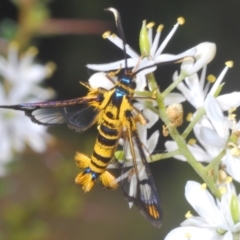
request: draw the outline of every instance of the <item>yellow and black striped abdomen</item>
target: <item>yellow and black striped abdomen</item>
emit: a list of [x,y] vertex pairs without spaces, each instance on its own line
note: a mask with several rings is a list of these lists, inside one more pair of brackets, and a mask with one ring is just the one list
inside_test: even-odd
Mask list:
[[109,124],[109,122],[104,122],[100,125],[99,126],[99,132],[94,148],[89,167],[91,168],[91,170],[99,174],[103,173],[113,156],[115,151],[116,146],[118,143],[120,133],[119,132],[119,120],[115,120],[115,125]]
[[117,188],[118,184],[116,183],[115,179],[106,169],[113,156],[121,134],[122,128],[122,124],[120,120],[112,107],[108,107],[103,115],[98,127],[98,134],[94,148],[91,158],[89,158],[83,154],[77,153],[76,158],[77,164],[80,168],[84,168],[84,171],[77,176],[75,180],[76,183],[82,185],[84,191],[90,191],[93,186],[95,181],[99,177],[103,185],[111,189]]

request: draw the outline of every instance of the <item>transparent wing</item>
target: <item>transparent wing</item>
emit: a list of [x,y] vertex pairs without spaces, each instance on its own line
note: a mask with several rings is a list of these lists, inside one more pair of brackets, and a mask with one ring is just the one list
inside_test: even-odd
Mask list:
[[27,103],[16,105],[0,106],[0,108],[18,110],[24,111],[26,115],[35,123],[48,126],[53,126],[66,123],[69,127],[81,132],[85,130],[91,126],[96,122],[99,111],[96,107],[90,106],[94,102],[100,102],[99,98],[95,97],[91,98],[87,98],[83,97],[84,98],[78,98],[69,100],[34,103]]
[[131,159],[126,159],[123,164],[121,176],[117,179],[122,182],[122,188],[126,199],[129,203],[130,208],[134,204],[139,208],[141,213],[149,220],[152,225],[156,227],[160,227],[162,218],[162,212],[159,195],[147,161],[146,156],[143,150],[142,144],[139,138],[137,131],[131,129],[127,129],[126,139],[124,142],[124,151],[127,156],[130,151]]

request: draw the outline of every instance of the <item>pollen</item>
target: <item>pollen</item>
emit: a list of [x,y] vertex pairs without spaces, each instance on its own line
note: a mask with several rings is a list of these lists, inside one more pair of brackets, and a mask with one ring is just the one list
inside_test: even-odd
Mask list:
[[238,109],[235,107],[231,108],[227,111],[230,113],[232,113],[236,111]]
[[220,184],[222,184],[226,182],[227,176],[226,172],[221,169],[220,168],[218,175],[217,183]]
[[49,62],[44,66],[46,67],[47,75],[48,78],[52,76],[53,72],[56,70],[57,66],[54,62]]
[[204,182],[201,186],[202,191],[203,190],[206,190],[207,186],[206,182],[205,184]]
[[173,127],[177,127],[182,125],[183,121],[183,108],[181,104],[175,103],[177,104],[173,104],[169,106],[168,107],[166,111],[166,113],[171,123],[172,128]]
[[233,134],[239,138],[240,136],[240,131],[238,130],[234,131]]
[[192,211],[188,211],[185,215],[185,216],[187,219],[192,217],[193,216],[191,212]]
[[167,137],[169,134],[168,128],[164,125],[162,127],[162,133],[164,137]]
[[193,114],[192,113],[188,113],[186,119],[186,121],[191,122],[193,118]]
[[225,62],[225,65],[230,68],[232,68],[234,66],[234,62],[232,61],[229,61]]
[[158,26],[157,31],[157,32],[161,32],[163,30],[164,26],[163,24],[162,24]]
[[183,17],[179,17],[177,20],[177,22],[181,25],[183,25],[185,23],[185,19]]
[[19,43],[16,41],[12,41],[11,43],[10,41],[9,48],[11,49],[18,50],[19,48]]
[[33,46],[31,47],[27,50],[27,54],[34,56],[36,56],[39,52],[37,48]]
[[154,27],[155,23],[156,22],[151,22],[147,24],[146,27],[147,29],[152,28]]
[[188,143],[189,145],[193,145],[196,144],[196,139],[192,138],[190,139],[189,139]]
[[111,35],[112,38],[116,38],[118,36],[114,33],[112,34]]
[[226,180],[226,184],[227,182],[228,184],[232,182],[233,181],[232,177],[228,176],[227,176]]
[[213,83],[216,81],[216,77],[213,75],[211,74],[207,76],[207,78],[208,82]]
[[236,122],[236,117],[237,115],[230,112],[230,109],[228,112],[228,119],[232,121],[234,121],[235,124]]
[[232,143],[228,143],[228,146],[233,148],[230,149],[230,151],[233,157],[239,157],[240,155],[240,150],[237,146],[236,144]]
[[104,40],[105,39],[108,38],[111,34],[111,32],[109,31],[107,31],[104,33],[103,34],[102,36]]
[[190,240],[191,238],[191,234],[190,233],[186,233],[185,236],[186,238]]
[[225,194],[227,191],[228,190],[224,187],[220,187],[219,190],[221,195]]

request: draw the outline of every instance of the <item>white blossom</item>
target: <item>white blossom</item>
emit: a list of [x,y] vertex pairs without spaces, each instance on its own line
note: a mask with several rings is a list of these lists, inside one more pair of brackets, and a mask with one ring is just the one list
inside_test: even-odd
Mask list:
[[[156,64],[159,64],[167,62],[172,62],[185,57],[194,56],[197,51],[198,50],[194,47],[182,53],[175,55],[171,54],[167,54],[162,53],[164,49],[176,31],[179,25],[184,23],[183,22],[182,18],[179,18],[177,24],[173,28],[162,43],[159,46],[160,37],[162,29],[162,25],[159,26],[156,33],[156,34],[153,40],[152,35],[152,26],[148,28],[148,39],[150,47],[150,51],[149,56],[142,56],[135,51],[126,43],[126,54],[131,57],[127,59],[127,67],[132,69],[133,72],[143,68],[150,67],[141,71],[137,74],[136,79],[137,86],[136,90],[142,90],[146,85],[146,79],[145,75],[152,72],[156,70]],[[94,70],[103,72],[107,71],[111,71],[115,69],[125,68],[125,60],[121,60],[115,62],[104,64],[88,64],[87,67]],[[123,50],[123,43],[121,39],[116,35],[108,32],[104,34],[104,38],[106,38],[116,45],[118,47]]]
[[[186,77],[184,81],[178,84],[177,88],[184,96],[187,100],[194,108],[198,109],[199,107],[203,107],[206,97],[209,93],[212,96],[214,96],[229,68],[232,64],[231,62],[227,62],[225,67],[222,71],[219,76],[211,87],[210,86],[210,82],[206,81],[206,77],[207,65],[204,65],[202,69],[201,75],[199,77],[198,73],[195,73],[187,77]],[[220,104],[220,107],[224,110],[230,110],[228,109],[235,107],[239,102],[240,104],[240,93],[236,94],[237,93],[232,93],[230,96],[228,93],[225,97],[225,95],[219,96],[217,98]],[[175,72],[173,76],[173,77],[174,82],[177,78],[177,72]],[[234,103],[232,102],[233,98],[234,97],[235,97],[235,99]],[[226,105],[229,103],[229,104],[228,108]],[[236,96],[237,98],[239,100],[236,100]]]
[[[222,150],[226,149],[227,151],[226,156],[222,159],[222,163],[226,165],[226,171],[236,180],[240,182],[240,178],[237,170],[240,165],[240,160],[239,156],[234,156],[231,152],[232,144],[230,148],[228,144],[230,142],[231,132],[239,130],[232,128],[238,126],[233,124],[231,120],[226,117],[223,112],[239,106],[240,102],[240,92],[236,92],[228,94],[221,95],[216,98],[214,96],[220,85],[230,65],[229,66],[229,61],[211,88],[210,87],[209,83],[205,83],[206,70],[206,66],[204,67],[200,78],[195,74],[186,78],[184,83],[179,83],[178,88],[186,98],[195,108],[204,107],[206,114],[196,124],[193,129],[196,138],[201,145],[201,146],[197,144],[187,145],[189,149],[197,161],[210,163]],[[177,149],[177,144],[173,141],[167,141],[164,145],[169,152]],[[179,160],[186,161],[184,157],[180,155],[175,155],[174,157]]]
[[[51,89],[44,89],[37,84],[44,80],[53,71],[52,64],[48,65],[43,65],[34,63],[34,58],[36,54],[36,50],[32,48],[24,55],[19,59],[18,49],[16,43],[12,43],[9,47],[8,55],[7,59],[0,55],[0,79],[2,79],[0,82],[0,105],[12,105],[27,102],[33,102],[42,101],[53,97],[54,93]],[[20,111],[16,111],[4,109],[1,109],[0,116],[0,143],[1,141],[0,150],[1,153],[0,158],[0,175],[4,175],[6,173],[5,164],[13,159],[15,153],[21,153],[25,148],[26,144],[32,148],[35,152],[42,152],[46,149],[46,145],[49,140],[51,140],[51,136],[46,131],[46,127],[35,124]]]
[[193,48],[196,51],[194,55],[194,58],[189,58],[189,60],[185,61],[181,64],[181,71],[183,71],[189,76],[195,73],[201,69],[205,66],[210,62],[211,62],[214,57],[215,57],[216,51],[216,46],[214,43],[208,42],[203,42],[205,43],[201,43]]
[[177,239],[188,240],[188,239],[195,240],[201,239],[210,240],[224,240],[239,239],[240,235],[240,220],[239,216],[240,204],[240,195],[237,196],[234,186],[230,183],[226,183],[225,188],[224,186],[225,192],[221,197],[221,200],[215,199],[212,196],[208,191],[205,186],[193,181],[188,181],[185,188],[185,196],[187,200],[192,206],[199,216],[194,216],[190,215],[181,225],[182,226],[173,230],[166,236],[165,240]]

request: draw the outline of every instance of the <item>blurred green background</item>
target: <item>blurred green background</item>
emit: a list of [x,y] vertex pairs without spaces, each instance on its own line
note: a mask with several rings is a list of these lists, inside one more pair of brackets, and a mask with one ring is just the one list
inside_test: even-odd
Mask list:
[[[96,131],[95,127],[80,135],[64,126],[52,128],[48,131],[56,137],[56,143],[48,148],[47,152],[43,154],[37,154],[28,150],[9,165],[9,174],[5,177],[0,179],[0,240],[63,240],[94,239],[98,240],[111,239],[137,239],[141,240],[150,239],[163,239],[169,231],[180,224],[184,219],[185,213],[191,209],[184,197],[184,188],[187,180],[196,180],[201,181],[195,173],[187,164],[174,160],[164,160],[150,165],[161,199],[164,213],[163,224],[160,229],[155,229],[141,216],[136,207],[129,209],[120,189],[116,191],[108,191],[97,184],[90,193],[83,193],[80,187],[74,185],[74,179],[79,171],[75,165],[74,156],[76,151],[81,151],[90,155],[96,136]],[[52,18],[64,19],[105,20],[112,24],[112,30],[116,32],[112,14],[102,10],[110,6],[117,8],[121,14],[127,42],[138,52],[138,37],[141,26],[143,20],[154,21],[158,24],[163,23],[165,27],[162,36],[166,36],[176,21],[177,17],[182,16],[186,19],[186,23],[180,27],[164,52],[177,53],[194,46],[203,41],[215,42],[217,46],[217,54],[215,60],[208,66],[208,73],[218,75],[224,67],[224,61],[233,60],[235,64],[234,68],[230,70],[225,79],[226,83],[224,91],[233,91],[239,87],[240,67],[240,2],[233,0],[203,0],[199,1],[187,0],[147,0],[103,0],[99,1],[89,0],[53,0],[48,5]],[[52,78],[45,82],[46,86],[52,87],[58,94],[57,99],[65,99],[83,96],[87,92],[79,85],[79,81],[86,81],[93,72],[84,67],[88,63],[101,63],[108,62],[122,58],[122,52],[109,42],[102,39],[101,34],[88,35],[74,34],[62,36],[35,37],[31,44],[39,47],[38,59],[44,63],[50,60],[57,64],[57,69]],[[8,0],[0,0],[0,21],[7,18],[17,20],[17,8]],[[162,89],[170,83],[171,77],[176,66],[167,66],[158,69],[156,74],[159,84]],[[163,144],[160,143],[157,151],[164,152]],[[162,143],[166,140],[163,136]]]

